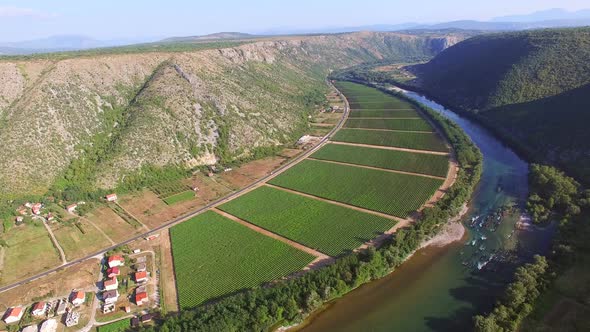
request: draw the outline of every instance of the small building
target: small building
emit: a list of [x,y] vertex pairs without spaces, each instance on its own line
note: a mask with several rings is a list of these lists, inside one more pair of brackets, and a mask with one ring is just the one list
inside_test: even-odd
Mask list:
[[142,252],[141,251],[141,249],[134,249],[133,252],[135,254]]
[[120,275],[120,271],[119,267],[114,267],[107,269],[107,276],[110,278],[116,277]]
[[112,202],[116,201],[118,197],[117,196],[115,193],[110,194],[106,195],[106,197],[105,197],[108,202]]
[[57,320],[53,319],[49,319],[45,321],[41,324],[39,331],[40,332],[56,332],[57,330],[58,325]]
[[67,301],[64,299],[60,300],[57,306],[55,311],[57,315],[61,315],[65,313],[66,311],[67,305]]
[[75,291],[71,293],[70,298],[71,303],[75,306],[78,306],[84,303],[85,301],[85,292],[81,291]]
[[146,269],[146,264],[144,263],[138,263],[135,265],[135,269],[139,272],[145,272],[147,268]]
[[17,226],[22,224],[24,221],[24,217],[22,216],[17,216],[15,219],[15,223]]
[[78,206],[78,204],[74,203],[75,204],[68,205],[66,208],[66,210],[70,213],[74,213],[76,210]]
[[138,283],[146,282],[148,280],[147,271],[142,271],[144,272],[136,272],[134,275],[134,280]]
[[46,217],[46,221],[53,221],[55,218],[53,214],[52,213],[48,213]]
[[16,322],[20,321],[24,313],[24,311],[23,307],[18,306],[16,307],[12,307],[7,310],[3,318],[3,321],[7,324],[15,323]]
[[122,256],[118,255],[113,255],[108,257],[108,266],[111,268],[120,266],[124,265],[124,259]]
[[110,313],[115,311],[115,307],[116,307],[115,303],[110,303],[112,304],[107,304],[103,305],[102,309],[102,313],[105,314]]
[[124,310],[126,313],[130,313],[131,311],[131,307],[129,306],[125,306]]
[[79,312],[71,311],[69,313],[68,311],[65,321],[65,323],[67,327],[70,327],[78,325],[80,314]]
[[104,289],[108,291],[115,290],[119,289],[118,288],[118,281],[116,277],[111,277],[113,278],[108,279],[103,282]]
[[42,316],[45,314],[46,310],[46,303],[42,301],[34,304],[31,310],[32,315],[37,317]]
[[39,215],[42,207],[42,204],[40,203],[36,203],[32,205],[31,210],[34,215]]
[[102,293],[103,300],[105,303],[106,304],[112,304],[117,302],[119,295],[118,291],[116,290],[109,290],[111,291],[106,291]]
[[148,301],[148,296],[147,292],[138,292],[136,291],[135,297],[135,301],[136,305],[141,306],[147,303]]
[[144,314],[146,315],[142,315],[140,319],[142,323],[150,322],[153,318],[153,314]]
[[23,332],[38,332],[39,330],[37,326],[38,325],[30,325],[25,327],[20,331]]

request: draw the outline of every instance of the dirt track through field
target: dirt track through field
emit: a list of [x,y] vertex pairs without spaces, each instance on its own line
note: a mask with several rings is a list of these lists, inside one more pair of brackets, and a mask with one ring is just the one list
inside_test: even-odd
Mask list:
[[366,209],[359,207],[331,200],[305,193],[290,189],[273,185],[268,183],[265,184],[265,185],[276,189],[295,194],[306,197],[336,205],[347,208],[370,214],[376,215],[384,218],[397,221],[398,223],[407,220],[402,218],[371,210]]
[[287,244],[293,247],[310,254],[319,258],[324,259],[330,258],[330,256],[316,250],[308,247],[300,243],[296,242],[260,227],[250,223],[235,216],[220,210],[216,208],[211,209],[211,210],[223,216],[247,227],[259,233],[277,240]]
[[425,150],[420,150],[404,148],[377,145],[373,145],[358,143],[352,143],[335,141],[331,141],[330,144],[335,144],[355,146],[364,147],[375,148],[389,150],[393,150],[409,152],[418,153],[430,154],[447,156],[450,154],[447,152],[441,152]]
[[389,169],[377,167],[350,163],[336,161],[320,159],[309,157],[308,160],[312,160],[329,163],[342,165],[369,169],[383,171],[392,173],[396,173],[410,175],[419,176],[429,178],[442,180],[446,180],[446,178],[442,177],[418,173]]
[[422,211],[424,208],[431,207],[446,194],[447,190],[454,184],[458,176],[459,166],[457,162],[453,157],[449,162],[449,168],[445,180],[441,186],[430,199],[430,200],[419,209],[418,212]]
[[66,264],[67,262],[66,257],[64,251],[59,243],[50,227],[43,221],[41,221],[41,222],[47,231],[54,246],[58,251],[62,264]]
[[92,221],[84,217],[80,217],[80,219],[85,221],[87,222],[100,232],[112,245],[113,245],[117,244],[99,227]]

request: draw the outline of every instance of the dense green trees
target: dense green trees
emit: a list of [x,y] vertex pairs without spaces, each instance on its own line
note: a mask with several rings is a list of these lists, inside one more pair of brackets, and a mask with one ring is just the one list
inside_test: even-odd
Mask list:
[[265,331],[278,325],[299,321],[306,315],[328,301],[344,294],[364,283],[384,276],[400,265],[426,239],[436,234],[448,219],[459,212],[461,208],[469,198],[481,174],[482,157],[478,149],[457,125],[439,115],[435,112],[420,105],[421,110],[431,117],[453,146],[461,167],[457,180],[447,194],[433,207],[424,210],[421,220],[404,229],[400,229],[390,241],[377,249],[371,249],[340,258],[334,264],[287,281],[276,283],[271,287],[261,287],[221,299],[216,302],[174,315],[168,316],[155,327],[145,328],[147,331]]

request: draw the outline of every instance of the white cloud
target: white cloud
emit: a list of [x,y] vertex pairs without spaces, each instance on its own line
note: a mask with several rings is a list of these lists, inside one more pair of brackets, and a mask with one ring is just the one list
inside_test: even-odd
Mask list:
[[0,17],[21,17],[40,18],[44,19],[56,17],[57,15],[53,13],[48,13],[29,8],[25,8],[10,6],[0,6]]

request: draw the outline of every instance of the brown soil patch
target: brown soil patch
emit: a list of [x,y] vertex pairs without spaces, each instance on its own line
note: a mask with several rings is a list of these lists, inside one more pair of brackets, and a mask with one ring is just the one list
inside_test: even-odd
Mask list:
[[61,270],[57,272],[31,282],[0,293],[0,312],[6,310],[8,306],[21,305],[25,305],[30,303],[47,297],[51,298],[62,297],[69,295],[72,289],[80,289],[89,290],[94,288],[99,266],[99,261],[96,259],[92,259]]
[[98,227],[111,239],[117,243],[130,238],[134,235],[141,233],[144,229],[140,228],[136,228],[128,223],[108,207],[104,206],[94,210],[85,217]]
[[163,298],[161,300],[168,311],[176,312],[179,311],[177,294],[175,282],[175,277],[173,265],[173,260],[169,232],[168,230],[164,230],[160,234],[159,240],[160,242],[161,261],[160,268],[160,286],[162,289]]
[[285,148],[287,149],[283,149],[279,155],[285,158],[292,158],[298,155],[303,151],[299,149],[293,149]]
[[249,162],[228,172],[219,173],[220,182],[226,184],[230,187],[235,190],[242,188],[259,179],[270,174],[275,169],[279,167],[288,160],[282,157],[275,156]]

